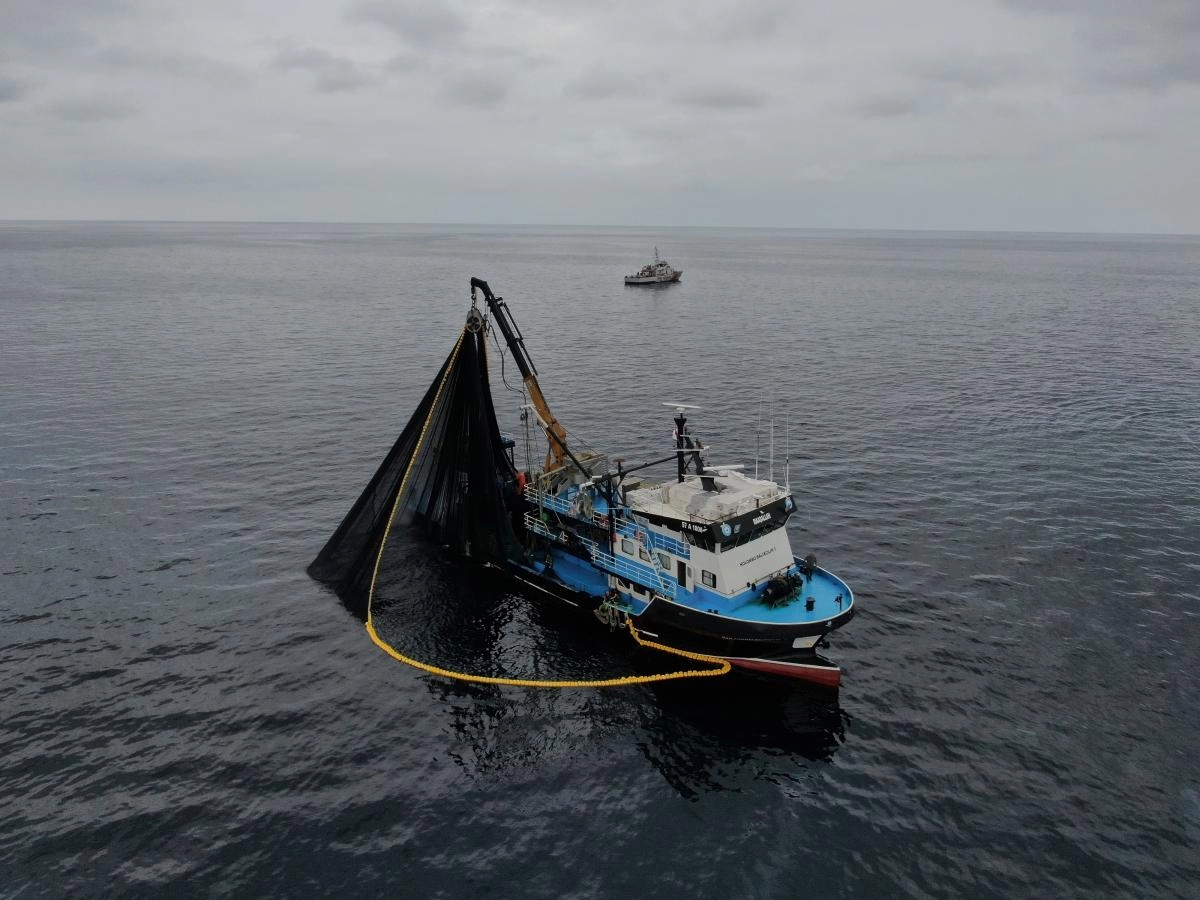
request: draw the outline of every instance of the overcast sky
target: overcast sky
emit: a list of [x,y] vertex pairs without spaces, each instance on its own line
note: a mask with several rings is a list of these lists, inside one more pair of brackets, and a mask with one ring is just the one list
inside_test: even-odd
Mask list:
[[456,222],[1200,232],[1200,0],[683,0],[676,2],[613,0],[327,0],[0,0],[0,218]]

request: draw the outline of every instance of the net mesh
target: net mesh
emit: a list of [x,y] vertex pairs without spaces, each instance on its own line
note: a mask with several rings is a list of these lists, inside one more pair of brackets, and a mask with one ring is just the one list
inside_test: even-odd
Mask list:
[[308,569],[310,576],[331,586],[348,599],[364,596],[369,587],[376,557],[387,532],[392,509],[407,472],[411,469],[393,527],[411,525],[453,551],[482,560],[497,561],[519,555],[521,546],[513,523],[519,514],[516,472],[500,432],[490,390],[484,331],[464,328],[460,343],[448,357],[376,473]]

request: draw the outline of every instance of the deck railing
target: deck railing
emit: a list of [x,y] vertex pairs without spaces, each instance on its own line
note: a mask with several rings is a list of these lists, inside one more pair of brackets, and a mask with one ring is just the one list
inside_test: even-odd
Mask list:
[[[676,586],[674,582],[651,567],[610,553],[603,549],[595,542],[577,535],[571,535],[587,552],[591,561],[602,570],[674,599],[676,592]],[[568,533],[552,529],[533,513],[526,513],[524,518],[527,529],[543,536],[563,546],[569,545]]]
[[[526,485],[525,496],[531,503],[580,520],[586,521],[573,501],[541,491],[532,485]],[[652,547],[657,550],[663,550],[685,560],[691,560],[690,548],[688,543],[645,527],[643,531],[648,534]],[[614,509],[614,529],[619,536],[637,540],[639,524],[623,517]],[[608,521],[606,514],[594,513],[590,519],[596,527],[607,529]]]

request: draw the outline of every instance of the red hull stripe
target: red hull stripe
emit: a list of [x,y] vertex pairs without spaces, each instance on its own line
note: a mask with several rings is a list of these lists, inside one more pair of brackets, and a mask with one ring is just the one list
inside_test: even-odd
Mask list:
[[727,657],[728,661],[736,667],[781,676],[799,679],[831,687],[839,687],[841,679],[841,670],[835,667],[789,663],[757,659]]

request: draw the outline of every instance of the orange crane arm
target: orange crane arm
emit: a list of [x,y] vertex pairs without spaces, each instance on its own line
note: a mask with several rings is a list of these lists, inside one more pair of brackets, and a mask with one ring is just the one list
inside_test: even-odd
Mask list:
[[482,291],[494,321],[502,333],[520,371],[536,415],[547,433],[548,449],[544,472],[554,471],[565,466],[572,457],[566,442],[567,432],[551,411],[538,382],[536,370],[526,350],[523,337],[503,299],[494,296],[487,283],[474,276],[471,280],[471,297],[475,300],[477,288]]
[[548,473],[564,466],[567,462],[566,439],[566,430],[556,419],[543,395],[536,375],[532,374],[524,378],[524,383],[529,392],[531,402],[537,415],[547,431],[548,451],[544,471]]

